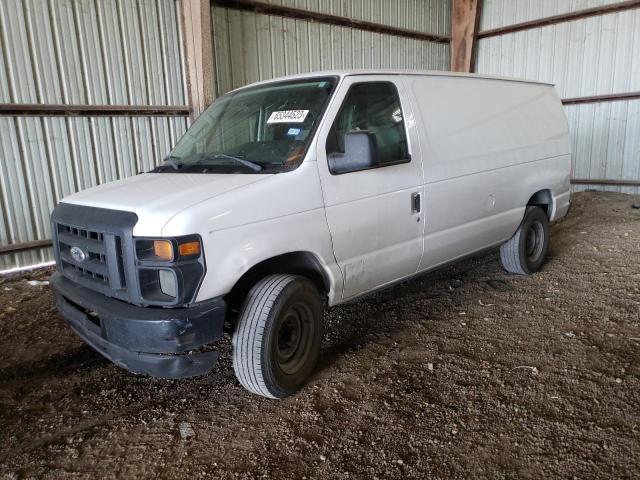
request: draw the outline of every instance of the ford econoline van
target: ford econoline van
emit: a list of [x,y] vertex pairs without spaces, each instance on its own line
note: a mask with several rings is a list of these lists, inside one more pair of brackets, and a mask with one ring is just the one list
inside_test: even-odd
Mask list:
[[253,84],[221,96],[197,119],[161,165],[149,172],[80,192],[63,199],[52,213],[53,240],[58,268],[52,279],[57,305],[73,330],[101,354],[131,372],[167,378],[189,377],[210,372],[218,356],[215,345],[226,330],[233,334],[233,368],[240,383],[253,393],[279,399],[300,389],[312,372],[320,353],[324,308],[343,303],[491,247],[499,246],[504,269],[514,274],[530,275],[540,268],[548,249],[549,223],[564,216],[569,208],[571,152],[566,118],[560,101],[552,85],[518,80],[439,72],[365,72],[317,72]]

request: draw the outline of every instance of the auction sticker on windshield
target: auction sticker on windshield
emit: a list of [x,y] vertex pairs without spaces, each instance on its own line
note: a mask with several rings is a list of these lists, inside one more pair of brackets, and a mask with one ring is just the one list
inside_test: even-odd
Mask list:
[[288,110],[284,111],[274,111],[267,120],[267,124],[278,123],[303,123],[309,111],[310,110]]

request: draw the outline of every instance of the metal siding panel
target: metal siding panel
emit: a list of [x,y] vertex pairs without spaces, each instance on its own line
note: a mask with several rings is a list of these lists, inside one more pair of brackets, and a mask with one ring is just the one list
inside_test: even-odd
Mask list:
[[232,88],[230,82],[232,78],[232,69],[231,65],[232,59],[229,54],[230,48],[230,34],[229,23],[227,14],[228,10],[217,8],[212,5],[212,23],[214,39],[213,44],[214,47],[216,92],[217,94],[228,91]]
[[101,50],[100,39],[98,32],[97,15],[94,2],[84,1],[74,3],[74,12],[76,20],[79,52],[78,52],[83,78],[83,84],[86,94],[84,102],[90,104],[103,104],[108,102],[108,95],[105,87],[106,83],[105,78],[106,74],[100,55],[95,54]]
[[0,102],[5,103],[12,103],[12,92],[10,91],[9,68],[10,59],[8,58],[7,45],[7,39],[4,23],[5,16],[2,9],[2,5],[0,3]]
[[50,20],[48,2],[33,0],[25,3],[25,10],[27,14],[27,21],[31,35],[32,46],[30,47],[32,59],[35,70],[34,80],[38,83],[39,101],[45,103],[62,103],[63,97],[58,75],[58,69],[54,49],[55,44],[53,30]]
[[114,147],[116,151],[116,160],[120,174],[120,178],[124,178],[133,175],[138,172],[135,159],[135,152],[132,128],[131,119],[118,117],[112,119],[112,126],[114,138]]
[[111,129],[111,118],[90,118],[89,120],[92,126],[94,149],[93,154],[95,158],[95,163],[98,169],[98,177],[101,183],[112,181],[119,178],[119,174],[116,162],[113,161],[115,154],[113,146],[113,133]]
[[[633,61],[640,53],[640,9],[636,9],[553,25],[480,40],[478,46],[477,72],[488,74],[522,77],[554,83],[562,98],[640,91],[640,62]],[[574,152],[573,176],[577,178],[640,179],[640,151],[639,147],[640,127],[638,112],[640,101],[631,100],[596,104],[573,105],[565,107],[569,122]],[[551,2],[486,0],[482,15],[482,29],[504,26],[514,23],[614,2]],[[640,190],[636,187],[607,187],[607,189],[635,193]],[[583,190],[594,186],[574,186],[574,190]]]
[[[153,104],[184,104],[186,95],[179,32],[178,0],[7,0],[0,2],[0,102],[8,103]],[[186,130],[187,118],[66,117],[0,117],[0,244],[17,243],[49,238],[49,213],[59,199],[81,189],[103,182],[132,175],[157,165]],[[51,248],[0,256],[0,270],[52,260]]]
[[[222,40],[215,44],[217,81],[219,95],[251,82],[289,74],[331,69],[374,68],[436,69],[443,70],[449,69],[449,45],[440,44],[307,21],[213,7],[213,28],[219,30],[218,36]],[[341,2],[325,3],[310,2],[303,4],[304,8],[324,8],[325,13],[346,11],[361,12],[363,1],[349,4]],[[397,22],[409,20],[398,13],[397,8],[375,1],[370,10],[377,16],[394,16]],[[290,4],[299,8],[300,4]]]
[[[626,139],[626,124],[628,116],[628,110],[629,102],[614,102],[609,104],[610,110],[607,125],[605,126],[609,129],[607,150],[603,158],[604,162],[604,178],[608,178],[619,179],[623,178],[623,173],[624,151]],[[616,189],[620,192],[620,186]]]
[[580,0],[483,0],[483,8],[480,26],[480,31],[485,30],[503,27],[523,22],[561,14],[583,10],[589,8],[612,4],[620,2],[622,0],[592,0],[588,1]]
[[59,2],[51,2],[50,6],[52,18],[52,24],[55,34],[54,41],[56,42],[54,51],[57,58],[59,73],[58,78],[63,94],[63,103],[83,104],[87,102],[81,68],[80,50],[76,22],[74,18],[74,3],[67,0]]
[[317,12],[347,17],[359,20],[395,27],[437,34],[450,34],[450,18],[451,0],[350,0],[305,1],[301,0],[266,0],[266,3],[302,9]]
[[124,50],[129,97],[127,102],[134,105],[142,105],[146,103],[147,99],[147,94],[145,82],[145,75],[143,59],[144,55],[143,50],[137,11],[137,3],[124,0],[119,0],[119,20],[121,24],[121,31]]
[[164,68],[162,57],[157,6],[155,0],[138,0],[138,21],[140,25],[140,30],[144,59],[145,82],[147,86],[147,103],[153,105],[164,105],[168,103],[166,97],[164,77]]
[[[626,122],[621,127],[625,129],[623,152],[622,153],[622,178],[640,179],[640,100],[630,100],[626,110]],[[640,194],[640,187],[623,187],[622,191],[626,193]]]
[[[174,105],[183,105],[188,103],[186,91],[186,87],[184,61],[182,54],[181,28],[180,24],[179,5],[178,0],[163,1],[160,16],[164,28],[162,34],[165,65],[165,74],[169,80],[169,92],[168,103]],[[179,123],[185,123],[181,119]]]
[[[274,77],[279,76],[283,76],[287,74],[286,67],[287,52],[285,48],[285,38],[287,34],[284,28],[282,17],[269,17],[269,30],[272,64],[272,74]],[[291,53],[295,56],[295,51]]]
[[35,239],[31,217],[31,212],[29,196],[30,187],[27,181],[24,164],[24,157],[20,150],[21,143],[18,138],[17,119],[8,117],[0,117],[0,170],[1,190],[3,197],[3,217],[6,218],[5,225],[6,230],[2,235],[2,239],[8,239],[9,243]]
[[51,180],[54,193],[55,202],[77,190],[69,145],[68,131],[66,121],[59,118],[43,118],[43,127],[45,131],[45,138],[47,138],[48,154],[52,171]]
[[21,151],[23,158],[24,173],[26,180],[30,186],[28,190],[29,200],[29,205],[31,209],[31,220],[33,227],[34,240],[48,238],[50,231],[48,217],[54,205],[54,201],[49,180],[50,175],[45,152],[40,118],[18,118],[16,123]]
[[31,65],[31,57],[29,53],[26,26],[22,3],[18,0],[10,0],[0,3],[0,28],[2,32],[2,43],[4,47],[6,75],[8,86],[10,102],[17,102],[34,103],[38,101],[34,82],[34,77]]
[[97,20],[100,37],[101,56],[104,67],[104,69],[108,74],[105,87],[109,102],[115,104],[126,104],[128,101],[128,93],[125,69],[125,63],[122,39],[118,14],[118,6],[115,0],[105,0],[99,3],[100,7],[97,12]]
[[298,62],[299,55],[298,50],[298,44],[296,34],[296,22],[293,20],[285,17],[282,21],[283,42],[284,54],[284,70],[286,75],[299,71]]

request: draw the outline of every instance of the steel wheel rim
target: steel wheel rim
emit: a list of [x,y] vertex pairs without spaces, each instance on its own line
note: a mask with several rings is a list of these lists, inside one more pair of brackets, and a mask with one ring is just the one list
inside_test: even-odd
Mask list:
[[312,312],[307,306],[301,303],[297,303],[290,306],[288,310],[283,314],[280,321],[276,332],[275,351],[275,358],[279,369],[286,375],[294,375],[303,368],[310,354],[311,347],[312,325]]
[[532,222],[527,230],[525,242],[525,254],[529,262],[535,262],[540,256],[544,247],[544,229],[541,222],[536,220],[537,221]]

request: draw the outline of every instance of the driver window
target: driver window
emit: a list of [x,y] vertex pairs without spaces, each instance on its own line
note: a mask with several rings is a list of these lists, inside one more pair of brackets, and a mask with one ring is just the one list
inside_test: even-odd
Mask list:
[[402,111],[397,90],[394,84],[390,82],[366,82],[352,85],[336,118],[329,133],[326,146],[327,155],[334,153],[345,153],[344,140],[347,133],[355,131],[364,131],[374,136],[377,147],[378,166],[409,161],[408,147]]

